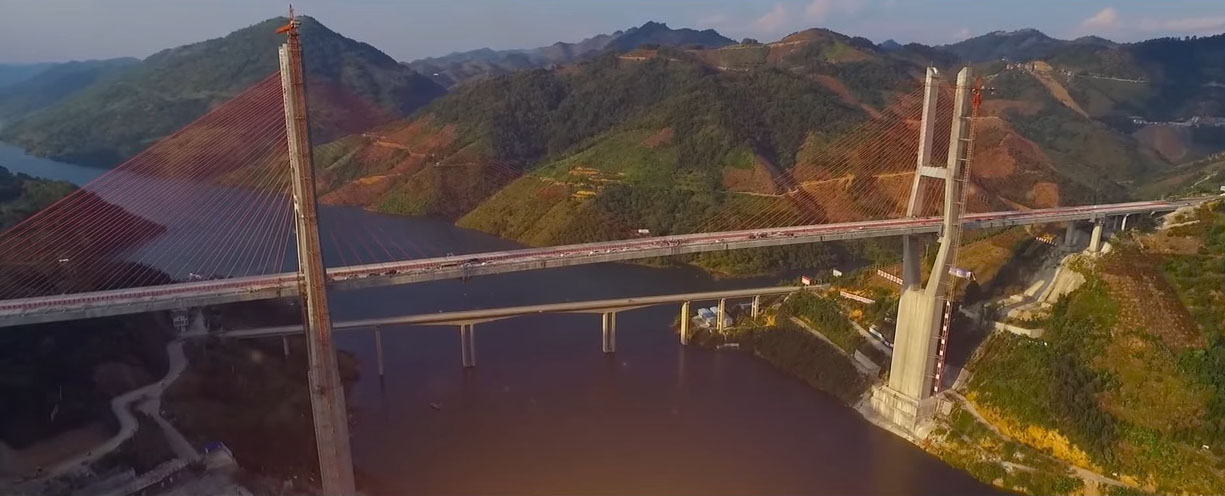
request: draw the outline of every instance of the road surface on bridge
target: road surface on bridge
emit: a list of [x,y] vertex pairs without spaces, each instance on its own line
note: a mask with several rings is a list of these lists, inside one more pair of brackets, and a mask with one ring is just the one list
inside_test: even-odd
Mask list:
[[[932,233],[939,232],[942,218],[924,217],[666,236],[432,258],[331,268],[327,271],[330,287],[340,289],[385,286],[586,264],[611,262],[736,249]],[[296,272],[269,275],[188,282],[157,286],[38,297],[0,301],[0,327],[203,306],[296,296],[299,282]],[[1201,203],[1215,197],[1177,200],[1134,202],[1117,204],[972,214],[963,217],[964,227],[974,229],[1098,219],[1112,216],[1166,212]]]

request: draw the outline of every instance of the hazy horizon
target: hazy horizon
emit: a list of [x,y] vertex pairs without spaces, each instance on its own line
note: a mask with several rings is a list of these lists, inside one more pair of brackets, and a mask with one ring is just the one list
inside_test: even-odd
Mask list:
[[[473,0],[463,3],[436,0],[351,0],[343,5],[322,0],[301,0],[295,5],[299,13],[311,16],[341,34],[371,44],[401,62],[482,48],[503,49],[532,48],[562,41],[571,42],[656,21],[674,28],[714,29],[734,40],[749,36],[768,42],[802,29],[820,27],[881,42],[887,39],[933,45],[947,44],[994,31],[1033,28],[1057,38],[1069,39],[1092,34],[1124,43],[1165,36],[1205,35],[1225,32],[1225,5],[1217,0],[1184,0],[1157,4],[1134,0],[1068,2],[1052,0],[1034,0],[1022,3],[976,2],[972,0],[789,0],[755,3],[730,0],[682,0],[660,4],[643,0],[615,2],[564,2],[560,0],[523,0],[510,5],[492,0]],[[31,63],[130,57],[143,58],[161,50],[219,37],[288,12],[287,4],[268,1],[219,0],[205,3],[176,0],[110,0],[104,5],[93,0],[0,0],[0,63]]]

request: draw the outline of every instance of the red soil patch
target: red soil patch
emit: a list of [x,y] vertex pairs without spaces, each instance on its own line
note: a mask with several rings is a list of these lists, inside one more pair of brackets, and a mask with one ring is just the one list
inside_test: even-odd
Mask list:
[[764,194],[778,194],[779,190],[774,173],[774,169],[764,158],[757,156],[754,165],[751,169],[743,169],[732,167],[723,167],[722,184],[726,190],[736,192],[746,192]]
[[985,98],[980,108],[980,115],[987,116],[1001,116],[1005,112],[1009,110],[1015,110],[1026,116],[1032,116],[1042,109],[1043,104],[1039,102],[1016,100],[993,99],[987,100]]
[[1185,127],[1179,127],[1159,125],[1148,125],[1134,133],[1134,137],[1143,144],[1151,148],[1164,159],[1170,162],[1179,162],[1185,159],[1190,152],[1189,148],[1191,142],[1190,129]]
[[1029,197],[1029,203],[1032,208],[1050,208],[1059,206],[1060,202],[1060,192],[1059,187],[1056,183],[1050,182],[1038,182],[1032,188]]
[[672,127],[666,127],[653,134],[642,141],[642,145],[651,149],[671,143],[674,136],[674,131]]

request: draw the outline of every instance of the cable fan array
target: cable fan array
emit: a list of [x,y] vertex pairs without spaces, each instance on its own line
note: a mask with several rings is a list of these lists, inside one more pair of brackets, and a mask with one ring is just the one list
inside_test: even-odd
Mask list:
[[0,234],[0,299],[91,290],[146,286],[185,280],[270,273],[283,270],[293,262],[288,257],[292,231],[285,124],[279,75],[273,74],[63,198]]

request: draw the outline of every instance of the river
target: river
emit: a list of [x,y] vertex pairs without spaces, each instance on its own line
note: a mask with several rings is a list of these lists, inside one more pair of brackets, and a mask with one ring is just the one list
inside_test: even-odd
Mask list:
[[[678,308],[669,306],[625,312],[618,315],[617,353],[601,353],[599,317],[590,315],[541,315],[476,325],[477,368],[462,370],[456,327],[404,327],[383,331],[387,376],[378,378],[372,333],[363,331],[341,334],[338,345],[360,357],[362,377],[350,394],[349,403],[359,413],[352,434],[355,467],[388,494],[980,494],[997,492],[897,437],[868,423],[850,408],[746,354],[681,347],[671,326]],[[333,317],[339,320],[448,310],[770,285],[779,278],[719,280],[693,269],[604,264],[344,292],[331,294]],[[457,253],[506,248],[515,243],[434,220],[388,216],[348,208],[322,207],[321,225],[342,237],[372,231]],[[27,157],[14,147],[0,146],[0,166],[35,175],[83,183],[101,171]]]

